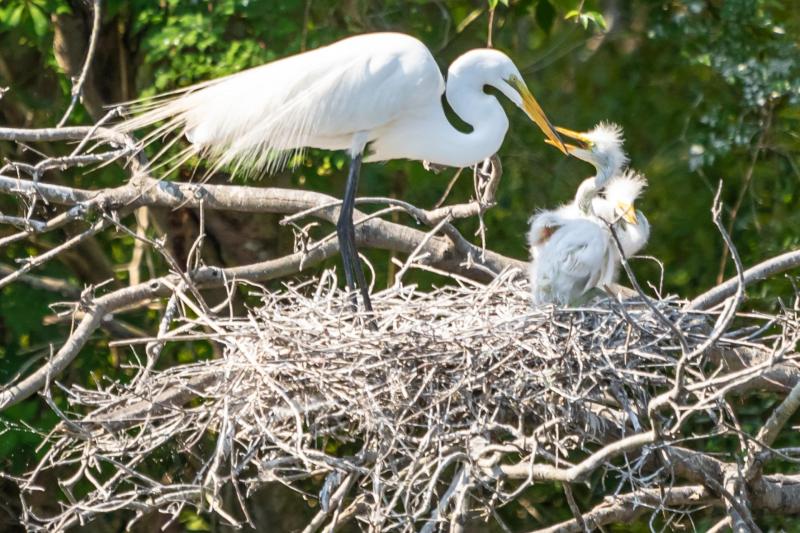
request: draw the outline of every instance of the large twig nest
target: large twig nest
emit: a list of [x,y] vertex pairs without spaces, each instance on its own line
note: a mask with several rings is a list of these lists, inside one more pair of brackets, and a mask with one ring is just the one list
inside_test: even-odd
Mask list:
[[[131,384],[113,384],[102,390],[69,389],[73,415],[52,435],[53,447],[29,481],[33,487],[44,472],[53,470],[68,492],[79,481],[89,481],[96,489],[72,496],[56,514],[28,515],[29,525],[57,529],[117,508],[133,510],[137,516],[156,507],[176,515],[186,504],[214,510],[231,522],[246,521],[246,490],[277,481],[320,497],[321,509],[314,526],[354,518],[383,530],[427,527],[462,516],[490,516],[493,509],[539,479],[557,479],[578,460],[618,439],[650,430],[654,416],[668,420],[670,413],[648,415],[648,402],[672,386],[675,367],[682,354],[706,340],[710,329],[707,315],[683,312],[681,302],[599,299],[580,309],[532,308],[526,280],[518,271],[508,271],[487,286],[468,283],[425,292],[401,285],[374,295],[376,332],[363,325],[331,277],[276,292],[263,291],[263,302],[245,318],[210,316],[181,320],[163,340],[210,339],[224,347],[223,358],[156,371],[142,368]],[[615,466],[605,459],[596,466],[624,470],[624,476],[613,476],[618,490],[651,488],[668,473],[652,463],[657,439],[651,438]],[[176,450],[194,467],[172,471],[157,480],[146,473],[170,449]],[[704,355],[688,362],[684,387],[704,381]],[[235,487],[241,505],[223,505],[223,488]],[[725,416],[714,402],[703,407],[712,416]],[[192,308],[189,294],[180,294],[177,300]]]

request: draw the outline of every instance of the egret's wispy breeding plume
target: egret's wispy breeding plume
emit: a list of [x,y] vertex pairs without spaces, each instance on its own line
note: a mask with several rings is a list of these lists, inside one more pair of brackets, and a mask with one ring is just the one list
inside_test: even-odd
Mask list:
[[[168,138],[166,147],[183,135],[191,144],[172,157],[162,161],[166,148],[154,159],[154,165],[178,166],[196,154],[210,159],[210,173],[226,165],[236,172],[272,172],[284,166],[292,154],[308,147],[348,151],[352,161],[337,229],[347,283],[352,290],[359,284],[366,309],[371,309],[367,286],[356,250],[352,216],[361,160],[420,159],[439,166],[469,167],[498,152],[510,123],[497,98],[483,91],[486,85],[495,87],[521,109],[540,127],[551,143],[566,153],[566,149],[513,62],[502,52],[491,49],[474,49],[457,58],[449,68],[447,85],[430,51],[418,39],[399,33],[375,33],[347,38],[325,47],[299,54],[239,73],[131,104],[128,109],[134,116],[116,127],[125,132],[157,124],[144,140],[145,145],[159,138]],[[473,128],[466,134],[451,126],[445,115],[440,98],[443,92],[455,113]]]

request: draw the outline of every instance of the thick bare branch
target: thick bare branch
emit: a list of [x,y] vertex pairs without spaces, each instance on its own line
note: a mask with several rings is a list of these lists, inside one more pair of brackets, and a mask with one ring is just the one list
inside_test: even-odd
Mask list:
[[[335,198],[317,192],[274,188],[260,188],[226,185],[206,185],[159,181],[144,177],[135,178],[128,184],[116,188],[93,191],[41,183],[0,175],[0,192],[25,195],[38,194],[48,202],[71,206],[81,205],[88,210],[99,208],[109,209],[123,207],[130,210],[143,206],[180,207],[199,208],[201,201],[205,209],[250,212],[290,214],[325,206],[315,211],[314,216],[332,223],[338,218],[339,205]],[[495,272],[511,267],[524,268],[523,262],[488,251],[483,259],[479,256],[477,248],[460,246],[443,237],[430,238],[422,251],[426,254],[426,263],[450,271],[471,273],[479,279],[486,278],[485,268]],[[410,253],[427,237],[425,232],[398,224],[374,218],[360,225],[357,221],[366,215],[356,210],[356,237],[360,244],[367,247]],[[473,268],[459,266],[467,261],[477,264]]]
[[573,483],[582,481],[594,472],[601,466],[610,460],[625,453],[642,449],[645,445],[653,443],[657,437],[655,431],[649,431],[626,437],[607,445],[576,465],[568,469],[562,469],[546,465],[530,465],[523,463],[511,465],[501,465],[497,467],[499,471],[503,476],[513,479],[526,479],[530,477],[535,480],[558,481]]
[[[745,285],[748,286],[781,273],[800,267],[800,250],[794,250],[769,259],[747,269],[744,273]],[[710,309],[735,293],[738,283],[736,278],[732,278],[694,298],[687,306],[688,309],[699,310]]]

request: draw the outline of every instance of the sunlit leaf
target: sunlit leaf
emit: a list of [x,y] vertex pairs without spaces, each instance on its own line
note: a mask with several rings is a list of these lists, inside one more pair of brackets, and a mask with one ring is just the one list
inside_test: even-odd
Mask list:
[[37,36],[41,37],[45,35],[49,28],[49,20],[42,10],[34,4],[29,4],[29,11],[33,24],[33,29]]
[[10,27],[18,26],[21,20],[25,10],[25,5],[21,4],[12,10],[8,18],[7,23]]

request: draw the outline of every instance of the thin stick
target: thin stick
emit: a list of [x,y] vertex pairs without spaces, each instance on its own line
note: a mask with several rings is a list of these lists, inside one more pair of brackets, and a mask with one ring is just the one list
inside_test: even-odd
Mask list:
[[101,0],[93,0],[93,24],[87,51],[82,69],[78,78],[72,89],[71,99],[67,109],[57,125],[58,128],[63,127],[74,109],[79,97],[82,95],[84,85],[94,57],[102,21]]

